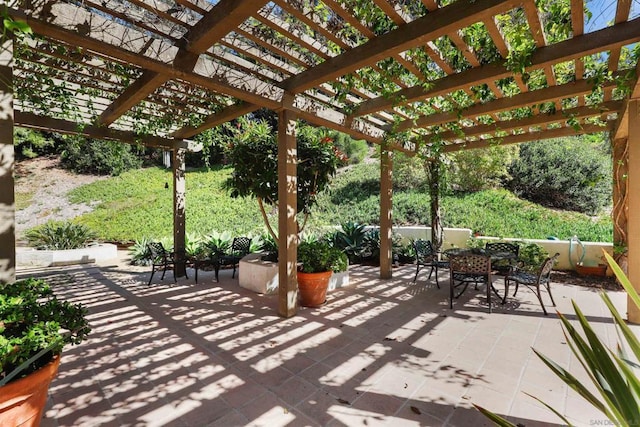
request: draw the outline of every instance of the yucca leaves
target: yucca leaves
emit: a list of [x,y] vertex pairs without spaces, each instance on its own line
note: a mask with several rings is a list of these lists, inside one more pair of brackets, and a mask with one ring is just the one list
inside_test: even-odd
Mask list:
[[[602,292],[601,297],[611,313],[620,339],[615,352],[606,346],[598,336],[585,316],[576,303],[572,301],[577,320],[576,326],[569,321],[565,315],[558,313],[568,345],[584,369],[599,395],[593,393],[572,374],[550,359],[534,349],[535,354],[562,380],[582,397],[606,416],[614,425],[623,426],[639,425],[640,421],[640,383],[636,371],[640,366],[627,355],[626,348],[630,349],[636,359],[640,361],[640,343],[636,335],[626,323],[606,293]],[[604,254],[614,273],[634,304],[640,307],[640,297],[624,273],[610,255]],[[487,417],[500,426],[515,426],[509,422],[485,409],[475,406]],[[539,398],[534,397],[566,423],[570,424],[562,414]]]
[[96,239],[96,233],[87,226],[70,222],[60,222],[50,221],[43,225],[29,230],[26,235],[30,245],[42,250],[60,250],[75,249],[85,247]]

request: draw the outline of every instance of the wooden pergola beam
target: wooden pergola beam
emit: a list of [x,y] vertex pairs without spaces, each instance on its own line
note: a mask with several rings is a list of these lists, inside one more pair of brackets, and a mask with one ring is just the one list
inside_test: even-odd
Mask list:
[[171,137],[178,138],[190,138],[206,130],[235,119],[243,115],[254,111],[260,108],[260,107],[254,104],[241,103],[237,104],[231,105],[222,110],[213,114],[208,117],[199,126],[187,126],[172,133]]
[[[469,69],[459,73],[444,77],[425,86],[420,85],[400,90],[391,96],[381,96],[361,103],[353,114],[354,117],[389,109],[393,107],[444,95],[455,91],[484,83],[488,81],[500,79],[514,75],[500,62]],[[630,21],[548,46],[541,47],[534,52],[531,59],[531,65],[526,68],[528,72],[558,63],[572,60],[615,47],[640,41],[640,18]]]
[[609,132],[612,128],[614,124],[610,122],[603,126],[595,125],[591,124],[587,125],[583,125],[580,129],[575,129],[571,127],[567,127],[537,132],[528,132],[521,134],[496,138],[484,139],[455,144],[447,145],[442,148],[442,151],[447,153],[465,150],[484,148],[495,146],[500,146],[547,139],[586,134],[601,132]]
[[109,126],[128,111],[152,93],[169,79],[166,75],[151,71],[145,71],[143,75],[129,86],[103,111],[98,120],[99,125]]
[[[565,122],[571,119],[581,119],[591,117],[599,116],[605,113],[612,113],[619,112],[623,105],[623,101],[611,101],[596,105],[584,106],[558,111],[552,114],[541,114],[526,118],[517,120],[509,120],[499,121],[495,123],[462,128],[463,136],[453,131],[444,132],[438,136],[438,140],[442,140],[446,141],[460,139],[464,137],[471,137],[503,131],[510,131],[518,129],[526,129],[531,127],[544,126],[554,123],[561,122]],[[430,139],[427,144],[434,143]]]
[[134,132],[111,129],[103,126],[79,126],[77,123],[65,120],[44,117],[31,113],[15,111],[15,124],[22,127],[46,131],[55,130],[61,133],[73,135],[78,135],[90,138],[117,141],[135,145],[140,144],[151,147],[162,148],[168,150],[172,150],[180,148],[194,150],[194,145],[187,141],[180,139],[172,139],[149,135],[139,135]]
[[[144,69],[168,75],[172,79],[182,80],[203,88],[227,95],[257,106],[273,110],[280,110],[282,103],[282,90],[275,87],[268,87],[268,93],[269,97],[237,87],[218,78],[205,76],[194,72],[180,70],[166,63],[131,52],[123,48],[76,33],[27,15],[20,11],[9,8],[8,12],[11,17],[22,20],[28,23],[35,33],[76,46],[104,54]],[[348,126],[343,114],[336,112],[335,116],[343,122],[333,121],[324,116],[318,117],[315,110],[305,110],[298,108],[293,109],[311,123],[321,126],[326,126],[348,134],[358,139],[365,139],[371,142],[380,142],[382,131],[371,126],[353,121],[353,126]],[[370,129],[372,133],[365,133]]]
[[25,14],[21,11],[7,8],[10,17],[24,21],[38,34],[92,51],[101,53],[146,70],[166,74],[173,79],[179,79],[210,90],[240,99],[246,102],[255,103],[267,108],[274,109],[278,108],[278,101],[247,90],[237,88],[219,78],[203,76],[196,73],[177,69],[162,61],[150,58],[111,44],[73,32]]
[[485,0],[481,1],[465,0],[460,0],[449,6],[439,9],[386,34],[377,37],[364,44],[333,58],[328,59],[316,66],[294,76],[282,82],[279,86],[289,92],[298,93],[325,82],[333,80],[356,70],[376,63],[386,58],[426,43],[439,37],[516,7],[521,2],[513,0]]
[[[394,128],[396,131],[403,131],[415,128],[420,128],[438,125],[458,120],[461,118],[469,118],[506,111],[537,104],[554,101],[558,99],[570,98],[587,93],[591,92],[593,88],[591,83],[585,80],[581,80],[559,86],[555,86],[534,91],[521,93],[508,98],[500,98],[481,104],[476,104],[462,111],[451,111],[433,114],[416,120],[415,122],[403,122]],[[608,82],[603,85],[604,88],[615,86],[615,82]]]
[[[188,31],[178,44],[179,50],[174,61],[174,67],[184,71],[192,71],[198,59],[199,55],[230,32],[266,2],[265,0],[221,0]],[[110,125],[153,92],[172,77],[170,75],[146,69],[142,76],[125,90],[101,115],[98,122],[103,125]]]

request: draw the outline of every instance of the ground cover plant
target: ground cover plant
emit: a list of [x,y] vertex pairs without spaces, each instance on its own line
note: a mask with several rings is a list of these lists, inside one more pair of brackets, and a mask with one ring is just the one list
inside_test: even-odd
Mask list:
[[[520,199],[505,190],[485,190],[480,192],[460,195],[450,195],[442,197],[444,226],[449,227],[466,227],[485,235],[500,237],[539,238],[544,239],[550,236],[567,239],[576,234],[582,241],[612,241],[612,224],[608,215],[597,218],[573,212],[548,209]],[[132,241],[146,237],[158,238],[172,235],[172,210],[171,171],[159,168],[149,168],[125,172],[121,175],[75,189],[70,194],[72,203],[99,201],[96,210],[80,217],[79,222],[97,230],[101,239],[116,241]],[[227,231],[233,235],[262,234],[264,228],[260,212],[254,200],[243,198],[231,198],[223,185],[232,171],[228,168],[218,167],[211,170],[201,169],[187,171],[186,228],[188,233],[205,235],[215,230],[220,232]],[[329,193],[320,195],[309,225],[310,229],[350,222],[373,225],[379,223],[379,167],[376,163],[353,165],[339,173],[332,182]],[[429,193],[413,190],[398,191],[393,198],[394,223],[398,225],[429,224]]]

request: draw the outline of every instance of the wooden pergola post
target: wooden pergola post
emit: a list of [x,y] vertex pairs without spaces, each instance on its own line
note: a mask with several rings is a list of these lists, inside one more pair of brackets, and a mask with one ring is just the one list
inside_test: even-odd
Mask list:
[[392,196],[393,191],[392,174],[393,168],[392,153],[384,143],[381,150],[380,205],[380,278],[389,280],[392,276]]
[[2,38],[0,42],[0,282],[15,282],[15,264],[16,260],[15,235],[15,201],[13,172],[14,164],[13,121],[14,117],[13,104],[13,41],[9,38]]
[[279,111],[278,124],[278,219],[279,229],[278,250],[279,294],[278,315],[287,318],[294,316],[297,311],[297,257],[298,237],[296,216],[297,212],[297,154],[296,131],[296,114],[289,110],[283,109]]
[[174,244],[174,249],[176,260],[176,277],[182,277],[186,275],[186,263],[185,220],[185,200],[186,196],[185,173],[185,156],[186,150],[177,148],[172,151],[172,163],[174,195],[173,196],[173,222]]
[[[628,215],[628,276],[635,289],[640,292],[640,170],[629,166],[627,182],[628,181],[629,204]],[[629,101],[628,108],[628,161],[629,165],[640,165],[640,99],[636,98]],[[640,324],[640,310],[629,298],[627,303],[628,309],[628,320],[633,323]]]

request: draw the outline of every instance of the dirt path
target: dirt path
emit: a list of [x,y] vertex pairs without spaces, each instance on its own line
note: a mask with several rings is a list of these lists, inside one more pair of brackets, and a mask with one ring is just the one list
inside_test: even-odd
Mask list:
[[[15,189],[17,201],[22,205],[28,203],[27,207],[17,206],[16,217],[16,234],[19,239],[23,237],[25,230],[44,223],[50,220],[66,220],[91,211],[93,207],[85,204],[70,204],[66,194],[71,190],[82,185],[106,178],[101,176],[83,175],[76,175],[59,167],[59,162],[57,156],[48,158],[39,158],[23,161],[16,164],[15,173]],[[30,202],[24,202],[30,198]]]

